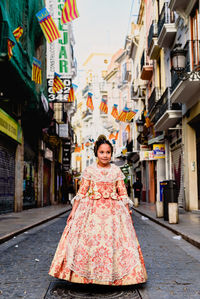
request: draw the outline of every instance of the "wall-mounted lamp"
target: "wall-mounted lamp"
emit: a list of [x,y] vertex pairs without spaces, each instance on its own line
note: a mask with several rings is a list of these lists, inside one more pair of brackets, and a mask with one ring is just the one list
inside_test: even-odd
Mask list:
[[172,63],[172,67],[171,71],[176,73],[177,74],[179,79],[184,81],[188,79],[195,80],[200,80],[200,65],[194,66],[193,70],[190,72],[189,73],[186,69],[186,60],[187,50],[181,48],[181,44],[176,44],[174,48],[171,52]]

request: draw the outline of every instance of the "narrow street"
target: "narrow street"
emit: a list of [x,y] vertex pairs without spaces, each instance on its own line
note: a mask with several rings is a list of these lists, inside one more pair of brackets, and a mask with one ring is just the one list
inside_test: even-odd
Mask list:
[[134,223],[138,237],[143,253],[148,274],[148,282],[143,286],[138,286],[135,291],[132,287],[117,287],[113,288],[97,286],[86,286],[74,285],[53,278],[48,275],[48,270],[58,242],[65,225],[67,214],[22,234],[1,245],[0,250],[1,258],[0,273],[0,298],[7,298],[11,299],[20,298],[34,299],[69,298],[147,298],[151,299],[166,298],[188,299],[200,297],[200,288],[199,284],[200,268],[200,251],[185,241],[176,239],[174,234],[162,227],[134,212]]

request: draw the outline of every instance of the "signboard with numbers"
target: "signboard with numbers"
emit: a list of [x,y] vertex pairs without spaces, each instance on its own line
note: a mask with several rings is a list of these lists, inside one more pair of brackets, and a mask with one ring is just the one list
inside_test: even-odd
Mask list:
[[52,89],[53,83],[53,79],[47,79],[48,93],[48,98],[50,102],[65,103],[67,102],[70,88],[71,84],[71,79],[67,78],[63,78],[61,79],[64,85],[65,85],[64,89],[61,90],[56,93],[54,93]]

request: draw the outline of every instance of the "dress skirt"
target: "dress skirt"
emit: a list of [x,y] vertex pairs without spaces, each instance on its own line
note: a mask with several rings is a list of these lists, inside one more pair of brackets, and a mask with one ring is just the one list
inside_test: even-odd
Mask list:
[[90,283],[106,285],[128,285],[144,283],[147,279],[147,275],[143,257],[133,224],[132,219],[122,201],[109,198],[103,198],[96,200],[92,200],[88,197],[84,197],[80,202],[74,217],[65,228],[60,240],[49,271],[50,275],[57,278],[66,280],[77,283]]

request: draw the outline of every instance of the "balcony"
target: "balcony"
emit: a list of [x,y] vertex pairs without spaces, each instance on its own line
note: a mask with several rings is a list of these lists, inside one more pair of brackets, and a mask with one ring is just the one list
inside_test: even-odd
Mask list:
[[148,56],[149,56],[151,60],[157,59],[158,56],[160,51],[160,48],[157,41],[158,39],[158,31],[157,22],[153,21],[150,28],[148,38]]
[[83,121],[87,122],[92,119],[92,117],[93,113],[89,110],[85,110],[87,111],[83,112],[82,117]]
[[173,42],[177,31],[175,23],[175,17],[174,13],[170,11],[168,4],[168,2],[165,2],[162,9],[161,13],[159,17],[158,24],[158,44],[161,48],[164,47],[169,47],[171,46]]
[[182,116],[182,108],[181,104],[172,104],[170,100],[170,88],[168,87],[163,94],[160,99],[157,103],[155,109],[156,110],[155,115],[152,121],[154,123],[154,127],[156,131],[162,131],[167,130],[175,125]]
[[[174,103],[181,103],[186,105],[188,109],[192,107],[199,100],[200,86],[199,80],[197,79],[192,80],[190,78],[184,81],[183,81],[179,79],[177,74],[173,72],[172,71],[171,78],[171,87],[172,85],[171,94],[171,102]],[[197,52],[197,48],[198,50],[200,46],[200,42],[199,40],[197,41],[191,41],[187,42],[184,48],[185,49],[187,50],[186,63],[186,71],[190,72],[195,64],[199,65],[198,59],[199,55],[199,49]]]
[[141,59],[141,73],[140,78],[143,80],[150,80],[152,78],[153,72],[153,65],[150,64],[145,61],[146,60],[146,56],[144,51]]
[[147,87],[143,86],[134,87],[134,85],[131,85],[131,100],[136,101],[136,103],[139,99],[144,100],[145,100],[146,92],[146,88]]
[[160,88],[156,87],[155,87],[151,94],[151,95],[148,100],[148,109],[149,113],[151,113],[156,104],[159,100],[161,96],[161,92]]
[[188,18],[196,2],[196,0],[189,0],[191,1],[185,0],[171,0],[169,4],[169,8],[173,11],[175,11],[179,13],[183,18]]

